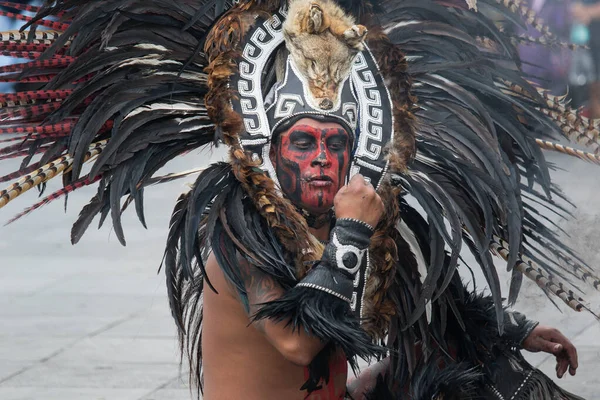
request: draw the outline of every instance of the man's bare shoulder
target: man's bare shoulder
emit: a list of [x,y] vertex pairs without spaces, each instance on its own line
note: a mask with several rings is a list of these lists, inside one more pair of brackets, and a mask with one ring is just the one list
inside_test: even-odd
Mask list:
[[[211,253],[208,258],[205,265],[206,277],[207,279],[214,288],[216,290],[216,294],[222,294],[227,295],[230,297],[237,297],[235,294],[235,289],[233,285],[227,279],[219,265],[215,255]],[[208,286],[206,289],[212,292],[212,291]]]
[[210,254],[206,264],[206,272],[211,284],[214,286],[218,293],[224,292],[242,302],[249,316],[257,312],[256,305],[264,303],[279,298],[284,290],[274,281],[274,279],[250,263],[242,257],[237,257],[237,263],[240,275],[244,284],[244,293],[242,293],[228,280],[220,267],[214,254]]

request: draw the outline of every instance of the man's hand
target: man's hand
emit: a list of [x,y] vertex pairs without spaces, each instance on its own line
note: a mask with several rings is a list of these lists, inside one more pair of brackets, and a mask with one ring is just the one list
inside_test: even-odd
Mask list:
[[366,181],[362,175],[358,174],[353,176],[349,183],[338,191],[334,199],[334,203],[336,218],[353,218],[364,222],[375,228],[384,212],[384,204],[372,185]]
[[523,348],[531,352],[538,352],[542,351],[554,355],[557,361],[556,369],[557,377],[561,379],[567,370],[569,370],[570,375],[574,376],[578,367],[578,362],[577,351],[574,345],[558,330],[554,328],[546,326],[538,325],[523,342]]

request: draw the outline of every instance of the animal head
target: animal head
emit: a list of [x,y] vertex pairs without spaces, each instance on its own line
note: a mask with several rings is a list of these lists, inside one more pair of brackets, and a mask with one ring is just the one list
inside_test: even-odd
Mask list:
[[323,10],[323,6],[315,3],[310,3],[307,9],[294,13],[293,7],[283,28],[286,41],[286,45],[298,70],[308,82],[308,88],[316,106],[324,110],[331,110],[338,101],[338,94],[341,83],[348,77],[356,54],[363,49],[363,41],[366,36],[367,30],[363,25],[354,25],[352,20],[347,17],[340,22]]

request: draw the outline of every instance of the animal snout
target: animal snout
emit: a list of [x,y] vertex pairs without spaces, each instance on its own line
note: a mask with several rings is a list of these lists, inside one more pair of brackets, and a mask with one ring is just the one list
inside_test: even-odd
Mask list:
[[333,104],[332,100],[328,99],[324,99],[320,102],[319,107],[324,110],[329,110],[333,108]]

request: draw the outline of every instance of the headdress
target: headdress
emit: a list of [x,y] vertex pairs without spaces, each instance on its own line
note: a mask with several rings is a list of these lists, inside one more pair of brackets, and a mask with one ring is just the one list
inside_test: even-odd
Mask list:
[[[586,304],[568,288],[568,277],[600,285],[593,270],[566,248],[532,203],[557,210],[553,197],[564,196],[553,184],[541,149],[559,150],[598,164],[598,125],[523,77],[515,45],[522,40],[498,28],[488,16],[496,12],[506,17],[506,24],[529,23],[540,30],[540,41],[557,47],[562,45],[521,1],[487,0],[341,2],[294,0],[291,5],[270,1],[179,0],[110,1],[60,0],[37,7],[2,1],[0,6],[35,13],[35,17],[25,16],[24,32],[3,34],[2,53],[31,60],[2,68],[1,80],[27,86],[20,92],[0,94],[1,134],[15,134],[0,151],[1,158],[22,157],[20,169],[0,177],[1,182],[19,179],[0,192],[0,208],[34,186],[43,189],[46,181],[61,174],[65,187],[27,209],[19,217],[82,186],[96,185],[99,191],[83,209],[72,230],[71,241],[76,244],[97,214],[102,223],[110,214],[117,238],[126,244],[120,216],[132,203],[144,224],[143,195],[145,186],[189,175],[153,176],[166,162],[182,154],[217,141],[230,147],[230,162],[213,165],[201,173],[190,191],[180,196],[173,212],[164,262],[172,311],[193,360],[199,356],[201,283],[205,278],[203,264],[209,251],[214,251],[224,272],[244,296],[244,289],[234,261],[241,254],[291,292],[324,251],[293,204],[280,195],[268,155],[271,137],[278,128],[299,115],[313,115],[338,121],[356,136],[351,173],[361,173],[375,184],[386,205],[385,216],[370,239],[369,265],[354,288],[362,320],[330,305],[310,304],[323,313],[309,323],[314,333],[343,347],[348,357],[378,353],[370,341],[398,352],[394,372],[399,377],[415,368],[415,353],[405,352],[417,339],[443,341],[447,314],[460,319],[457,293],[450,290],[462,246],[472,251],[489,284],[500,332],[505,325],[502,298],[492,255],[502,256],[513,273],[508,302],[515,302],[523,276],[534,279],[546,293],[553,293],[579,312]],[[328,76],[336,84],[328,88],[307,75],[293,29],[341,46],[351,56],[348,69]],[[308,323],[302,307],[280,302],[264,309],[261,317],[292,318],[293,323]],[[566,137],[593,148],[594,154],[567,149],[549,141]],[[297,20],[288,19],[296,5],[310,12]],[[421,214],[404,199],[410,195],[423,207]],[[285,31],[285,21],[304,22]],[[275,64],[285,66],[278,80]],[[554,273],[560,267],[564,280]],[[284,63],[275,63],[279,53]]]

